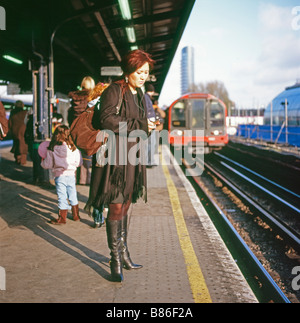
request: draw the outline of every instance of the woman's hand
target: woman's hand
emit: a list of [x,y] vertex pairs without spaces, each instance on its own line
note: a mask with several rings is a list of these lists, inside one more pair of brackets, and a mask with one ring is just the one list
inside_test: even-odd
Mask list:
[[154,121],[149,120],[151,119],[146,119],[148,120],[148,131],[149,133],[156,128],[155,119],[154,120]]

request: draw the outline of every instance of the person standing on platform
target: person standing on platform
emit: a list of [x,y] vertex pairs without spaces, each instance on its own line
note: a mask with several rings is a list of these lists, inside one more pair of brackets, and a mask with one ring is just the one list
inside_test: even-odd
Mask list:
[[155,110],[156,127],[155,132],[156,138],[155,143],[155,147],[154,151],[158,154],[158,151],[161,138],[160,135],[160,131],[163,130],[166,116],[166,112],[158,106],[158,102],[156,99],[153,104],[154,112]]
[[[92,172],[90,188],[89,195],[89,200],[87,203],[88,205],[90,200],[92,204],[96,197],[98,193],[98,188],[101,182],[103,172],[104,168],[96,166],[96,153],[92,158]],[[100,98],[103,92],[109,85],[108,83],[98,83],[93,90],[91,90],[88,96],[88,107],[95,106]],[[104,209],[104,205],[93,206],[92,216],[94,221],[94,228],[101,228],[105,224]],[[91,214],[90,213],[90,209],[86,210]]]
[[8,132],[8,121],[6,117],[5,109],[1,101],[0,102],[0,140],[3,140],[6,136]]
[[16,163],[20,165],[25,165],[27,161],[28,146],[25,141],[26,122],[27,112],[24,108],[24,104],[21,100],[17,100],[14,107],[11,112],[10,117],[8,122],[9,130],[12,135],[13,141],[13,146],[11,151],[14,155]]
[[[68,119],[69,127],[71,127],[72,122],[83,112],[84,112],[87,107],[88,101],[88,96],[91,90],[95,89],[95,82],[93,78],[89,76],[87,76],[82,79],[81,86],[82,89],[77,91],[73,91],[68,94],[71,99],[71,106],[68,112]],[[91,157],[82,152],[83,164],[79,170],[79,184],[84,185],[89,185],[91,178],[91,174],[90,170],[92,163]]]
[[155,113],[155,117],[159,122],[159,124],[157,124],[155,131],[159,131],[163,130],[164,126],[164,124],[166,116],[166,112],[162,109],[159,107],[158,102],[156,99],[153,104],[153,106]]
[[155,90],[153,85],[151,83],[147,82],[145,85],[145,97],[147,108],[147,117],[148,119],[153,118],[155,118],[155,112],[153,106],[153,95],[155,94]]
[[[147,110],[147,118],[152,121],[155,122],[155,113],[153,105],[153,95],[155,94],[155,90],[153,85],[149,82],[148,81],[145,85],[145,91],[146,89],[145,98]],[[152,166],[156,166],[156,164],[154,160],[156,141],[156,135],[154,131],[153,131],[147,141],[148,150],[147,148],[146,150],[147,162],[147,167],[151,168]]]
[[52,133],[54,133],[56,127],[64,122],[62,114],[58,113],[58,111],[56,105],[53,109],[52,122]]
[[[147,134],[155,128],[155,124],[147,119],[147,115],[145,98],[141,88],[144,84],[154,63],[149,54],[141,50],[135,50],[130,52],[121,60],[121,67],[124,73],[122,79],[111,84],[103,93],[101,97],[101,105],[99,110],[95,110],[93,121],[94,128],[113,132],[114,135],[108,138],[108,154],[117,157],[111,162],[107,162],[104,168],[101,181],[93,181],[99,186],[93,187],[98,193],[93,201],[89,200],[85,208],[89,209],[92,206],[108,205],[108,214],[106,224],[108,246],[111,252],[110,266],[112,281],[123,282],[123,268],[130,269],[141,269],[141,265],[134,264],[130,257],[127,243],[128,229],[128,210],[132,202],[136,203],[139,198],[147,199],[146,167],[143,161],[143,149],[139,150],[138,146],[144,143],[145,138],[140,138],[135,130],[140,130],[138,134]],[[121,95],[122,101],[121,107],[118,103]],[[128,139],[130,133],[134,137]],[[127,156],[124,162],[124,155]],[[131,158],[135,158],[134,162]]]
[[[76,187],[76,170],[82,163],[82,158],[80,153],[73,142],[69,129],[66,125],[58,125],[55,130],[47,150],[46,158],[41,161],[41,166],[46,169],[52,169],[54,173],[56,189],[58,197],[58,201],[59,215],[58,219],[51,220],[50,223],[55,224],[65,224],[67,218],[68,210],[71,209],[74,222],[80,220],[79,213],[79,208]],[[70,208],[68,201],[71,205]]]

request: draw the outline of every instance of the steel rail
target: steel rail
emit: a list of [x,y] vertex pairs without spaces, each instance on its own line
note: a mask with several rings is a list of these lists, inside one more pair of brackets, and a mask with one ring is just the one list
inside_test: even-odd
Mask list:
[[252,184],[269,195],[275,198],[284,204],[298,213],[300,213],[300,211],[298,208],[291,204],[286,201],[277,195],[257,183],[238,171],[222,161],[220,163],[227,168],[236,174],[241,177],[248,182]]
[[[266,288],[272,290],[272,296],[279,302],[290,303],[289,299],[285,295],[283,292],[270,275],[260,262],[246,243],[239,234],[218,205],[203,189],[197,177],[192,177],[194,181],[197,185],[201,191],[202,191],[221,217],[223,221],[227,226],[230,231],[240,244],[242,247],[245,253],[249,259],[254,265],[256,269],[260,272],[260,277],[264,282],[267,287]],[[222,175],[215,171],[212,167],[207,165],[207,163],[204,163],[204,166],[208,168],[218,177],[223,180],[227,181]],[[228,182],[228,185],[232,186],[231,183]]]
[[300,198],[300,195],[299,195],[292,191],[286,188],[271,180],[250,169],[235,161],[217,152],[214,152],[214,154],[238,166],[239,167],[244,169],[249,172],[274,185],[283,190],[284,190],[290,194],[294,195],[295,197]]
[[205,162],[205,167],[207,168],[231,188],[240,196],[253,206],[265,217],[270,221],[293,242],[293,244],[299,251],[300,247],[300,238],[299,234],[292,229],[290,228],[274,215],[267,211],[249,196],[249,195],[242,191],[234,184],[218,172],[211,166],[206,163]]
[[[240,243],[246,252],[255,264],[258,269],[266,280],[269,285],[278,296],[280,300],[281,300],[285,303],[290,303],[289,299],[288,299],[267,271],[257,258],[249,247],[239,234],[234,227],[230,222],[224,213],[214,200],[211,198],[204,192],[204,193],[211,203],[215,208],[235,237]],[[199,182],[196,178],[194,178],[195,182],[199,185],[200,189],[203,191]]]

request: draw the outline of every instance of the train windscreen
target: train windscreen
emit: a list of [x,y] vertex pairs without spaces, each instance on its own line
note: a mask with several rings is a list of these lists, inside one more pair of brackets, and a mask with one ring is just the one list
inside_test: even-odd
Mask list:
[[173,106],[172,111],[172,126],[175,127],[185,127],[186,125],[186,117],[184,101],[179,101]]
[[197,99],[199,100],[190,100],[190,101],[192,108],[192,128],[204,129],[205,127],[205,105],[206,101],[201,99]]
[[210,105],[210,126],[213,127],[220,127],[224,126],[224,122],[225,118],[224,113],[224,109],[222,105],[217,101],[212,101]]

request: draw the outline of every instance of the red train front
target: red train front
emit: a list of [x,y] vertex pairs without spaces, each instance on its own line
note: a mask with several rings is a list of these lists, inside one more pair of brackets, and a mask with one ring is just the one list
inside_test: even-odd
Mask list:
[[226,123],[227,110],[225,104],[220,100],[210,94],[194,93],[184,95],[172,103],[168,112],[168,123],[169,143],[174,146],[187,146],[196,147],[198,143],[202,143],[204,147],[204,153],[209,153],[216,149],[220,149],[228,143],[228,137]]

